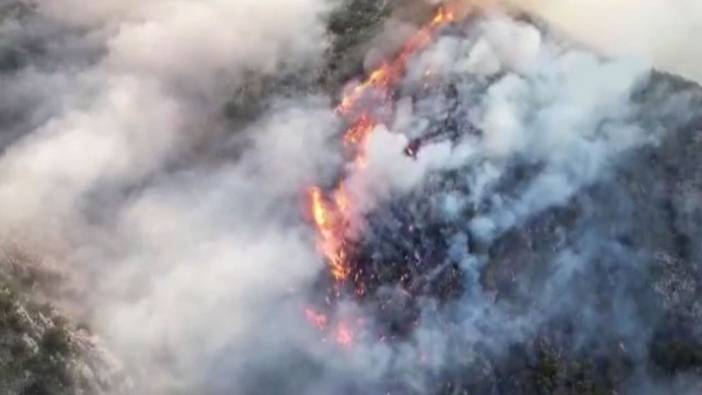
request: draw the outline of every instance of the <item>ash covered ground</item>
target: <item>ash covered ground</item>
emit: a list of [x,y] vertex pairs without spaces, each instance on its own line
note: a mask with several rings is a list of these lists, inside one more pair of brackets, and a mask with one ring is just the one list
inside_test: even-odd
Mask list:
[[[511,9],[456,1],[449,19],[431,2],[379,2],[355,0],[332,5],[320,0],[208,3],[162,0],[146,6],[130,2],[85,7],[72,0],[0,5],[0,81],[8,88],[0,93],[1,137],[0,182],[2,281],[0,300],[0,391],[9,394],[645,394],[697,394],[702,392],[702,245],[702,168],[695,155],[702,149],[702,88],[696,83],[654,68],[645,56],[606,56],[533,17]],[[445,17],[414,45],[402,47],[438,12]],[[312,213],[306,192],[312,185],[320,195],[322,213]],[[348,148],[346,130],[356,131]],[[390,63],[389,74],[373,74]],[[293,6],[290,16],[276,12]]]

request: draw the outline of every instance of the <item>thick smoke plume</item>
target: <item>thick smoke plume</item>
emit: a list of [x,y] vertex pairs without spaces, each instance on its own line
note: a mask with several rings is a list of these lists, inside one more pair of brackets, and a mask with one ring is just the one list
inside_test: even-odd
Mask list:
[[[621,389],[634,393],[655,380],[647,375],[644,349],[662,314],[638,303],[653,300],[652,291],[641,291],[652,252],[620,240],[625,230],[607,221],[637,214],[617,211],[631,200],[617,180],[627,157],[662,144],[669,127],[646,117],[658,93],[647,88],[653,79],[651,64],[701,79],[692,50],[681,63],[677,39],[699,26],[678,24],[661,51],[637,25],[609,25],[613,39],[603,40],[604,30],[568,23],[570,9],[587,10],[583,4],[520,3],[602,53],[574,47],[555,34],[489,2],[462,2],[460,19],[440,31],[428,47],[410,59],[364,146],[364,162],[348,165],[338,136],[347,125],[327,96],[314,87],[326,47],[325,19],[335,3],[323,0],[106,1],[48,0],[38,2],[23,16],[0,21],[0,31],[17,50],[0,59],[0,115],[5,133],[0,161],[0,249],[23,248],[43,257],[41,270],[55,270],[61,279],[45,291],[77,320],[84,320],[123,364],[128,394],[448,393],[462,384],[481,391],[513,348],[549,330],[568,332],[569,351],[617,344],[635,371]],[[304,189],[314,184],[330,188],[343,179],[355,206],[348,245],[355,264],[367,269],[355,278],[367,281],[364,299],[329,285],[305,206]],[[659,101],[662,116],[682,121],[694,97],[681,95]],[[342,325],[343,348],[315,326],[328,328],[333,320]],[[612,206],[598,211],[597,194],[610,193]],[[328,317],[304,312],[319,299]],[[662,10],[653,0],[635,11],[646,14]],[[528,281],[517,283],[517,269],[531,270]],[[399,281],[391,271],[399,265],[404,276]],[[610,9],[620,19],[628,7]],[[246,108],[241,103],[260,102],[260,107]]]
[[546,20],[558,29],[584,44],[611,56],[637,56],[647,59],[660,69],[685,76],[696,81],[702,81],[702,69],[699,65],[702,58],[702,47],[689,40],[693,37],[698,37],[702,32],[702,3],[695,0],[681,0],[672,2],[664,0],[565,0],[509,0],[510,2],[531,12]]
[[[298,96],[294,103],[281,97],[270,112],[248,126],[229,126],[224,110],[233,96],[246,95],[252,100],[265,93],[251,88],[265,79],[318,66],[325,42],[323,19],[330,5],[322,0],[279,1],[170,1],[86,2],[53,0],[26,6],[28,13],[2,22],[3,34],[17,50],[3,66],[2,127],[11,132],[0,159],[3,246],[28,250],[47,258],[41,263],[63,276],[58,290],[77,319],[86,320],[123,361],[136,386],[129,393],[229,393],[233,386],[244,386],[243,366],[268,353],[265,345],[282,349],[303,319],[289,311],[297,291],[319,270],[321,262],[298,215],[300,188],[321,174],[320,165],[334,164],[334,150],[327,148],[327,138],[336,124],[327,101],[311,94]],[[284,321],[286,331],[274,333]]]

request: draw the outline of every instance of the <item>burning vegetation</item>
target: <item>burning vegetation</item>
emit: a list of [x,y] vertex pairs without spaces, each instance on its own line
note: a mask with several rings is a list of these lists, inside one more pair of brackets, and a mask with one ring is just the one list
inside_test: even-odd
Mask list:
[[[369,137],[378,124],[382,122],[379,118],[379,108],[392,109],[394,89],[404,75],[408,63],[413,56],[431,43],[441,29],[456,20],[455,12],[450,6],[441,6],[428,24],[420,28],[405,44],[393,60],[384,63],[370,73],[367,79],[347,91],[341,99],[336,111],[350,126],[342,138],[352,163],[349,169],[359,177],[363,177],[365,158]],[[368,286],[363,264],[353,249],[350,231],[357,219],[358,211],[354,206],[354,197],[349,192],[344,175],[332,191],[327,193],[317,186],[311,187],[308,192],[309,206],[317,233],[317,248],[326,259],[329,265],[329,272],[335,283],[335,297],[342,297],[342,288],[351,287],[355,295],[361,298],[366,295]],[[342,347],[350,347],[353,340],[353,328],[342,320],[336,329],[336,340]],[[309,320],[319,329],[326,329],[327,317],[308,308],[306,313]]]
[[[368,177],[368,154],[373,134],[396,121],[398,102],[410,98],[415,111],[427,120],[420,132],[395,131],[408,137],[400,150],[411,160],[421,162],[424,149],[447,144],[455,149],[469,145],[491,150],[490,122],[480,119],[479,103],[512,82],[510,72],[487,63],[464,65],[477,75],[467,77],[423,61],[423,53],[464,40],[472,44],[474,58],[486,42],[473,38],[486,24],[474,15],[466,22],[450,6],[438,8],[433,18],[408,40],[395,57],[368,73],[368,78],[345,89],[335,113],[349,126],[341,138],[349,163],[333,187],[310,186],[307,196],[319,251],[328,264],[327,276],[316,284],[325,291],[304,310],[308,322],[322,333],[321,337],[352,353],[354,345],[383,344],[393,350],[414,347],[413,360],[401,368],[421,372],[422,384],[416,388],[389,379],[377,384],[381,389],[406,393],[460,394],[464,393],[523,394],[543,393],[596,394],[632,387],[629,381],[643,365],[648,365],[646,376],[670,381],[665,372],[642,361],[649,350],[661,350],[638,330],[621,327],[621,306],[602,306],[612,290],[576,291],[589,294],[581,307],[564,288],[565,306],[553,306],[554,289],[577,280],[561,268],[584,261],[594,263],[576,269],[588,274],[584,284],[596,284],[609,269],[620,272],[611,289],[627,288],[625,299],[661,303],[655,295],[645,290],[636,266],[617,266],[617,260],[632,261],[639,248],[608,239],[605,223],[591,224],[591,210],[601,204],[598,190],[610,181],[596,181],[551,156],[523,151],[507,162],[487,155],[463,165],[429,173],[422,186],[409,193],[398,194],[369,213],[360,208],[360,190],[348,180]],[[621,126],[632,121],[605,112],[601,115],[603,126],[583,132],[582,140],[573,144],[573,155],[598,155],[585,159],[609,167],[601,172],[619,174],[623,168],[611,164],[614,153],[634,151],[649,138],[658,138],[658,131],[635,120],[642,143],[620,145],[608,124]],[[639,99],[660,76],[641,74],[622,90],[622,100]],[[581,328],[580,308],[597,317],[595,321],[616,323],[599,336]],[[431,361],[438,357],[420,344],[425,333],[439,333],[442,365],[439,369]],[[555,78],[530,69],[528,54],[511,62],[520,78]],[[570,174],[558,198],[538,191],[553,187],[546,178]],[[655,326],[653,316],[662,313],[648,304],[635,319],[641,327]],[[613,141],[611,152],[591,152],[590,140],[603,134]],[[535,30],[528,18],[515,17],[514,22],[528,40]],[[644,119],[649,98],[637,103],[627,117]],[[560,48],[552,54],[554,63],[579,57]],[[549,105],[543,104],[539,117],[548,117]],[[615,187],[629,201],[632,191]],[[565,119],[563,128],[583,128]],[[609,68],[608,60],[586,60],[600,63]],[[361,306],[350,313],[347,304]],[[463,331],[481,334],[466,338]],[[475,355],[467,360],[462,351]],[[690,383],[675,383],[682,388]]]
[[[39,0],[0,10],[0,68],[0,124],[9,131],[0,138],[0,322],[0,394],[181,394],[594,395],[697,395],[702,393],[702,217],[702,137],[702,87],[654,70],[637,59],[605,57],[570,43],[531,18],[488,0],[347,0],[334,12],[326,0],[94,2]],[[58,303],[86,324],[78,327],[33,298]],[[376,55],[397,38],[383,62]]]

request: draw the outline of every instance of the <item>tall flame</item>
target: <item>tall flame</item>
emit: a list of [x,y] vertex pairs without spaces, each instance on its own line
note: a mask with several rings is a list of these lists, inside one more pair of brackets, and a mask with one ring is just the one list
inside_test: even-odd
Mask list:
[[[368,143],[373,132],[380,123],[373,110],[379,105],[390,105],[389,101],[392,90],[405,73],[408,61],[415,53],[429,45],[440,29],[456,19],[452,8],[447,6],[439,9],[432,20],[409,39],[393,61],[385,63],[370,73],[367,79],[341,98],[337,111],[350,125],[343,137],[344,145],[352,157],[352,170],[357,177],[363,177],[366,166],[366,155]],[[309,210],[317,232],[317,249],[326,258],[331,276],[337,284],[344,284],[352,274],[347,245],[349,228],[353,221],[355,198],[349,191],[348,178],[343,178],[331,191],[325,192],[320,186],[313,186],[308,189]],[[330,334],[338,345],[346,349],[352,346],[355,338],[354,327],[350,322],[342,320],[333,327],[329,326],[330,320],[326,315],[308,307],[304,312],[308,321],[317,328]],[[361,105],[360,101],[366,98],[382,102]],[[364,295],[363,286],[356,286],[355,295]]]
[[343,115],[348,115],[355,107],[359,100],[372,90],[376,90],[382,94],[387,95],[389,90],[395,85],[402,76],[406,68],[408,60],[417,52],[429,45],[436,34],[441,28],[455,20],[456,14],[451,6],[446,6],[438,9],[433,19],[410,38],[405,44],[397,57],[391,63],[384,63],[379,67],[370,73],[367,79],[342,98],[341,102],[337,108],[337,112]]
[[[440,29],[455,20],[456,16],[454,11],[450,6],[439,8],[432,20],[411,37],[404,45],[394,60],[385,63],[370,73],[366,80],[343,97],[337,109],[337,113],[346,118],[350,125],[343,138],[345,145],[352,155],[357,171],[364,170],[366,146],[373,131],[379,123],[369,106],[359,109],[359,101],[371,92],[377,92],[384,99],[388,98],[392,89],[404,74],[409,60],[417,52],[429,45]],[[353,197],[348,194],[347,182],[343,179],[328,195],[318,186],[311,187],[308,192],[310,208],[318,234],[317,247],[329,262],[331,276],[338,282],[346,281],[351,273],[345,243],[347,229],[352,220]],[[351,113],[361,111],[356,115]]]
[[312,187],[309,191],[309,195],[312,215],[318,233],[317,248],[329,261],[330,271],[335,280],[341,281],[348,277],[349,273],[349,268],[346,261],[346,252],[344,246],[344,235],[347,219],[340,207],[338,202],[329,200],[324,196],[324,192],[318,187]]

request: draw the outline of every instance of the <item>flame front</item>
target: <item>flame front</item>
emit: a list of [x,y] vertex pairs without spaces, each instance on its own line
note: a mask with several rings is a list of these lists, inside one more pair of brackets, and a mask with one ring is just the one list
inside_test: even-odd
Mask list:
[[[397,57],[391,62],[385,63],[370,73],[367,79],[342,98],[337,110],[351,125],[343,137],[344,144],[351,153],[356,171],[365,169],[365,154],[368,140],[376,126],[380,123],[373,114],[371,106],[360,110],[359,114],[354,116],[352,112],[356,111],[360,100],[374,90],[384,100],[388,98],[391,90],[404,74],[409,60],[415,53],[429,45],[440,29],[455,19],[455,15],[450,7],[441,7],[430,22],[413,35],[405,44]],[[327,197],[321,187],[315,186],[309,189],[309,203],[318,235],[317,247],[329,262],[332,277],[339,282],[346,280],[351,273],[347,260],[348,256],[345,246],[346,229],[353,220],[351,210],[353,199],[348,193],[346,182],[342,180]]]
[[[455,14],[451,7],[446,6],[438,9],[433,19],[410,38],[393,61],[384,63],[372,72],[364,82],[356,86],[342,98],[336,110],[338,114],[344,118],[350,126],[343,136],[344,145],[352,158],[354,176],[363,178],[367,163],[366,152],[372,133],[381,122],[377,118],[374,111],[377,107],[390,106],[392,90],[405,73],[408,62],[414,54],[430,44],[440,29],[455,20]],[[331,191],[325,192],[320,186],[314,186],[308,189],[309,208],[317,233],[317,249],[328,261],[330,275],[338,285],[345,283],[352,274],[346,242],[350,225],[353,221],[355,200],[353,195],[349,193],[348,178],[343,178]],[[353,344],[355,334],[352,326],[342,322],[332,332],[335,340],[341,347],[348,348]],[[329,329],[327,316],[317,313],[311,309],[305,309],[307,319],[316,327],[323,330]],[[367,99],[370,103],[361,103]],[[358,296],[364,292],[355,292]]]
[[[389,63],[384,63],[379,67],[370,73],[367,79],[342,98],[341,102],[337,108],[337,112],[343,115],[349,115],[355,108],[360,99],[364,97],[368,92],[373,90],[378,92],[382,97],[387,98],[390,90],[395,85],[405,72],[407,64],[412,55],[429,45],[440,29],[455,20],[456,16],[451,6],[446,6],[438,9],[438,10],[431,22],[424,26],[405,43],[401,51],[393,61]],[[368,114],[364,112],[361,117]]]
[[328,259],[331,274],[335,280],[342,281],[347,278],[350,273],[348,265],[346,261],[346,252],[344,247],[345,229],[348,219],[339,205],[338,201],[330,201],[324,196],[324,192],[318,187],[312,187],[309,192],[312,215],[318,232],[317,249]]

